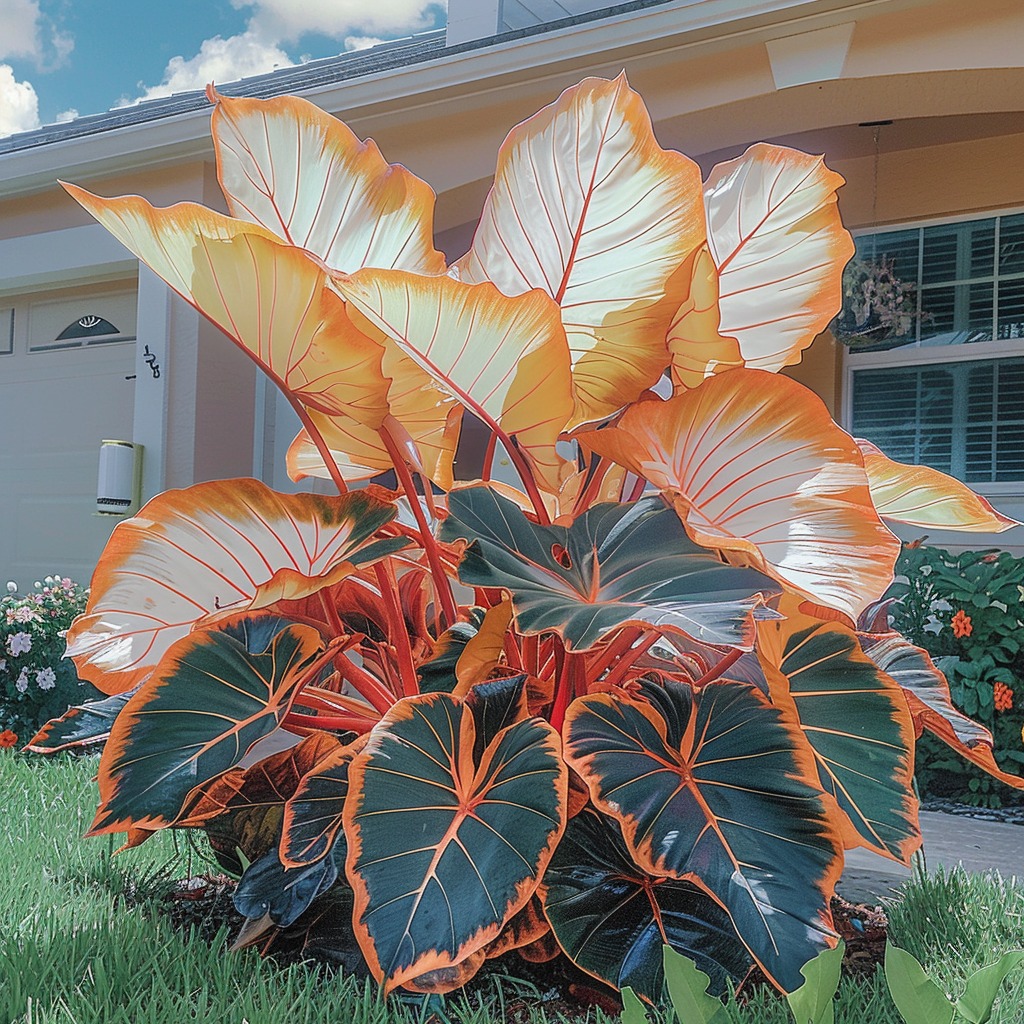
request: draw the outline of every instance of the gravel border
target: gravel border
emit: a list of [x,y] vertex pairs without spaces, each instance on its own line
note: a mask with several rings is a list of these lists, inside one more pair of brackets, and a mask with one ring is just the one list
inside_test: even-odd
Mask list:
[[921,810],[937,812],[968,817],[980,820],[1005,823],[1024,826],[1024,805],[1020,805],[997,808],[976,807],[949,800],[935,799],[929,799],[921,802]]

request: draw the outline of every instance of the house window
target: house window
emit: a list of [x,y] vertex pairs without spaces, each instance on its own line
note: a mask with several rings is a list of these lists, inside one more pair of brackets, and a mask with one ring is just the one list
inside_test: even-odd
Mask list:
[[14,337],[15,309],[10,308],[0,308],[0,355],[8,355],[13,354],[14,348]]
[[857,258],[872,264],[887,263],[900,281],[914,285],[913,300],[918,314],[911,329],[898,336],[878,338],[852,347],[847,357],[846,415],[852,434],[870,440],[897,461],[933,466],[983,490],[1024,492],[1024,214],[1012,214],[863,235],[857,239]]

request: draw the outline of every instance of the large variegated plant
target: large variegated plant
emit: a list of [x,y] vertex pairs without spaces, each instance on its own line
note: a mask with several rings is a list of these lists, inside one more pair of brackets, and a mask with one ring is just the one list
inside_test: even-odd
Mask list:
[[[781,988],[797,987],[803,963],[836,941],[828,906],[847,849],[862,846],[905,864],[921,842],[911,778],[915,734],[926,728],[996,775],[989,734],[954,711],[944,679],[929,659],[868,611],[890,584],[899,544],[884,519],[988,532],[1013,525],[960,483],[931,470],[900,465],[840,430],[816,395],[783,375],[840,308],[842,267],[853,251],[835,206],[841,179],[818,158],[763,144],[701,178],[694,162],[657,144],[643,103],[622,78],[584,81],[508,135],[470,252],[449,267],[433,246],[431,189],[304,100],[236,100],[213,94],[213,141],[230,217],[189,203],[158,210],[139,197],[103,199],[66,185],[84,207],[240,347],[287,395],[303,425],[287,456],[292,477],[333,479],[339,496],[279,495],[254,480],[227,480],[164,493],[115,530],[94,577],[90,605],[67,637],[78,671],[110,696],[46,726],[31,747],[48,752],[106,735],[93,835],[120,831],[134,845],[159,828],[204,828],[221,861],[242,873],[235,902],[249,919],[243,942],[295,935],[309,947],[352,945],[384,989],[452,990],[493,957],[515,948],[534,961],[563,954],[601,981],[658,996],[664,942],[692,958],[722,986],[757,964]],[[471,417],[490,432],[479,480],[459,470],[460,433]],[[497,455],[515,467],[515,482],[490,479]],[[398,491],[362,483],[393,467]]]

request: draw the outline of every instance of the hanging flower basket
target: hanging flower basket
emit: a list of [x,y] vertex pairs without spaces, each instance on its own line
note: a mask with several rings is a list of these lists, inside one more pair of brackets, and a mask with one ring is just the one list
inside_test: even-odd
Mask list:
[[908,343],[914,339],[918,322],[926,315],[918,311],[915,284],[901,281],[895,272],[895,260],[882,255],[876,259],[853,258],[846,266],[843,277],[843,306],[841,312],[832,322],[831,329],[836,338],[853,349],[867,349]]

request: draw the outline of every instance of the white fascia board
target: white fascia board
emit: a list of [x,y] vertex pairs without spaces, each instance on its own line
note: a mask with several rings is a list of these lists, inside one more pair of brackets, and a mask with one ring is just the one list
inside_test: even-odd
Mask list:
[[[675,3],[629,12],[462,51],[435,61],[394,68],[348,81],[297,92],[328,110],[343,111],[347,122],[372,117],[379,111],[422,109],[445,102],[451,91],[480,93],[501,88],[505,77],[533,70],[542,76],[545,68],[570,61],[613,62],[618,52],[720,49],[735,44],[745,45],[925,4],[935,0],[679,0]],[[58,176],[75,180],[210,156],[209,111],[204,109],[0,155],[0,199],[49,187]]]

